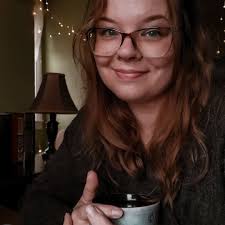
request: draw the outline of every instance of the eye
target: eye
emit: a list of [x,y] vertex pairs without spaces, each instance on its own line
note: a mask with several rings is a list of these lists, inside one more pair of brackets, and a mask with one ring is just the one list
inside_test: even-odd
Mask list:
[[97,35],[98,35],[102,37],[111,37],[118,36],[119,34],[119,32],[113,29],[109,28],[98,28],[96,29]]
[[157,27],[155,28],[148,28],[141,31],[140,30],[140,35],[142,38],[153,39],[158,39],[162,38],[166,36],[170,33],[170,28],[168,28],[164,27],[164,28]]

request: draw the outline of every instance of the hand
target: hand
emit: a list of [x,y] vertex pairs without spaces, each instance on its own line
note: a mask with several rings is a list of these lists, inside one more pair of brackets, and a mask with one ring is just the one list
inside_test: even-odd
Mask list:
[[121,217],[123,213],[122,209],[119,208],[114,206],[109,205],[97,204],[92,203],[93,200],[95,196],[98,186],[98,179],[97,174],[93,171],[89,171],[88,175],[87,176],[86,183],[84,188],[83,193],[80,199],[74,208],[72,213],[71,215],[67,214],[65,214],[64,221],[63,225],[112,225],[112,224],[109,219],[114,219],[119,218]]

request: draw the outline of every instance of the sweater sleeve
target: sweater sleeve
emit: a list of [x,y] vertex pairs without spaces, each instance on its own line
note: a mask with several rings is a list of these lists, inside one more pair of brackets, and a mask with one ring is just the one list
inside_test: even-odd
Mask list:
[[62,225],[65,212],[70,212],[73,207],[79,199],[82,193],[86,178],[87,172],[90,170],[88,160],[83,157],[78,157],[75,153],[81,150],[80,147],[81,131],[79,128],[79,114],[66,130],[63,142],[59,149],[51,158],[48,162],[43,172],[35,179],[33,183],[28,189],[24,199],[23,210],[22,208],[23,225]]

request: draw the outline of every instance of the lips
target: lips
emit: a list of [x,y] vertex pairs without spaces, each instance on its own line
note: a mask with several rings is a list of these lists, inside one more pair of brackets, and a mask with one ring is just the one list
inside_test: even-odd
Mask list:
[[130,70],[122,69],[114,69],[115,72],[117,76],[121,79],[127,80],[131,80],[141,77],[139,76],[143,76],[146,72],[147,74],[147,71],[139,70],[132,70],[128,69]]

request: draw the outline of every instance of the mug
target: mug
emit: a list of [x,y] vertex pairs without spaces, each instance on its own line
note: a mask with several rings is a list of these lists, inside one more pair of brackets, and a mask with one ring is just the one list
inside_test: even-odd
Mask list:
[[118,219],[114,219],[112,220],[113,224],[118,225],[156,225],[159,223],[158,222],[160,203],[159,201],[149,201],[149,199],[142,195],[125,193],[122,193],[118,194],[111,194],[108,198],[107,202],[104,202],[104,203],[116,206],[122,208],[124,213],[122,217]]

